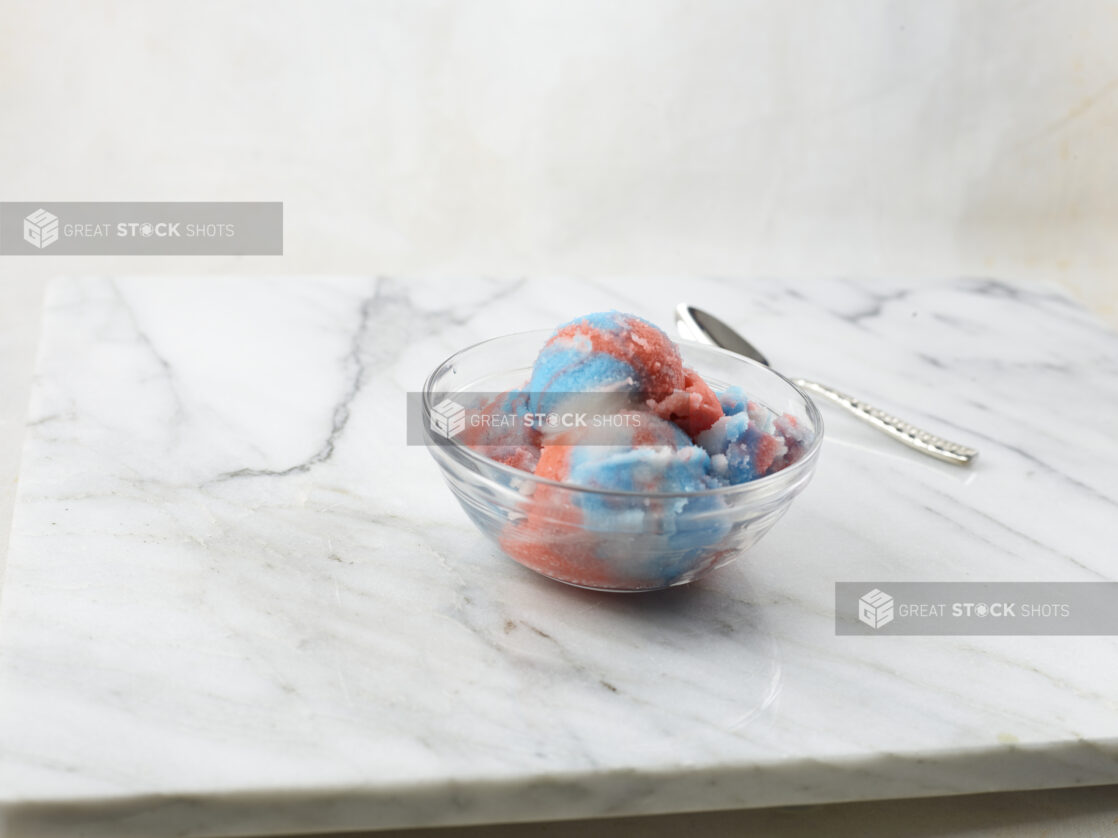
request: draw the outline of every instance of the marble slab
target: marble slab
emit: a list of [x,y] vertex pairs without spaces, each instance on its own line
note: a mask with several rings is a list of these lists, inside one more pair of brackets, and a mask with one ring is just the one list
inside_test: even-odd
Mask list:
[[[88,279],[58,281],[50,289],[0,613],[0,835],[211,836],[633,814],[1118,782],[1118,637],[839,637],[833,627],[834,582],[862,580],[1118,580],[1118,435],[1118,337],[1053,287],[968,278],[910,287],[902,281],[635,280],[421,281],[360,278]],[[738,562],[689,587],[626,597],[575,590],[541,578],[494,553],[456,505],[424,448],[404,446],[404,397],[452,350],[509,330],[545,328],[581,312],[619,306],[666,325],[681,298],[723,314],[789,374],[812,376],[983,450],[969,471],[923,459],[824,405],[828,434],[815,480],[769,536]]]

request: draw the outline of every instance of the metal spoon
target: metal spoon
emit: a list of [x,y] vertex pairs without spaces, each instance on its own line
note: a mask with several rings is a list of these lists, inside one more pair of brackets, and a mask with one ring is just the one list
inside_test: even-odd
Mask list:
[[[978,454],[977,450],[939,437],[887,413],[860,400],[821,383],[797,378],[792,381],[801,388],[823,396],[907,446],[927,455],[953,464],[968,465]],[[676,310],[677,329],[683,338],[723,348],[769,366],[767,359],[754,347],[732,328],[711,314],[686,304],[679,304]]]

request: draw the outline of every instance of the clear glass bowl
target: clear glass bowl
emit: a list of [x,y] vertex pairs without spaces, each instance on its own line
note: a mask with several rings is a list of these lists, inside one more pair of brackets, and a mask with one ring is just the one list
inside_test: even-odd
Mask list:
[[[509,557],[548,577],[580,587],[616,591],[645,591],[688,583],[737,558],[767,533],[812,478],[823,435],[822,418],[812,401],[790,381],[765,366],[719,348],[685,342],[679,344],[684,363],[699,372],[717,392],[737,384],[753,400],[780,414],[789,414],[812,433],[800,459],[777,473],[734,486],[689,493],[644,493],[597,490],[554,481],[496,462],[463,444],[430,432],[432,411],[438,402],[454,393],[501,392],[525,385],[538,352],[552,332],[536,331],[499,337],[474,345],[448,358],[430,375],[423,389],[423,420],[430,450],[448,485],[473,523]],[[592,509],[598,514],[582,515],[579,511]]]

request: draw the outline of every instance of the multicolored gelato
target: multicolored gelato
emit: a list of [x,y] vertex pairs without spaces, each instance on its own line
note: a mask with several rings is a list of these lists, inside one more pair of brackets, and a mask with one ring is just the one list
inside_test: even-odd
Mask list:
[[[504,464],[564,485],[533,481],[523,500],[523,517],[507,526],[501,541],[503,549],[523,563],[553,577],[594,588],[632,587],[634,579],[669,585],[701,555],[718,562],[717,546],[728,530],[718,489],[759,479],[793,464],[811,440],[791,415],[779,416],[734,386],[717,394],[696,371],[685,367],[677,347],[660,328],[636,316],[614,311],[587,315],[560,326],[541,349],[525,387],[491,398],[478,408],[484,414],[513,420],[476,423],[459,438],[471,448]],[[621,556],[603,556],[601,533],[633,532],[641,567]],[[590,413],[596,421],[570,424],[557,418]]]

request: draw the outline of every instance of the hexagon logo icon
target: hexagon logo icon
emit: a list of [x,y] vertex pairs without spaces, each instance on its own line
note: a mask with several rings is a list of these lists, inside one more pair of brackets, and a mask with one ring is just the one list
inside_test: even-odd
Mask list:
[[879,589],[875,588],[859,598],[858,613],[859,620],[872,628],[877,629],[891,622],[894,618],[894,601],[892,597]]
[[432,409],[430,421],[431,430],[443,437],[449,439],[453,437],[463,430],[465,426],[465,407],[447,397]]
[[23,237],[25,241],[40,249],[47,247],[59,238],[59,224],[57,216],[41,208],[24,218]]

